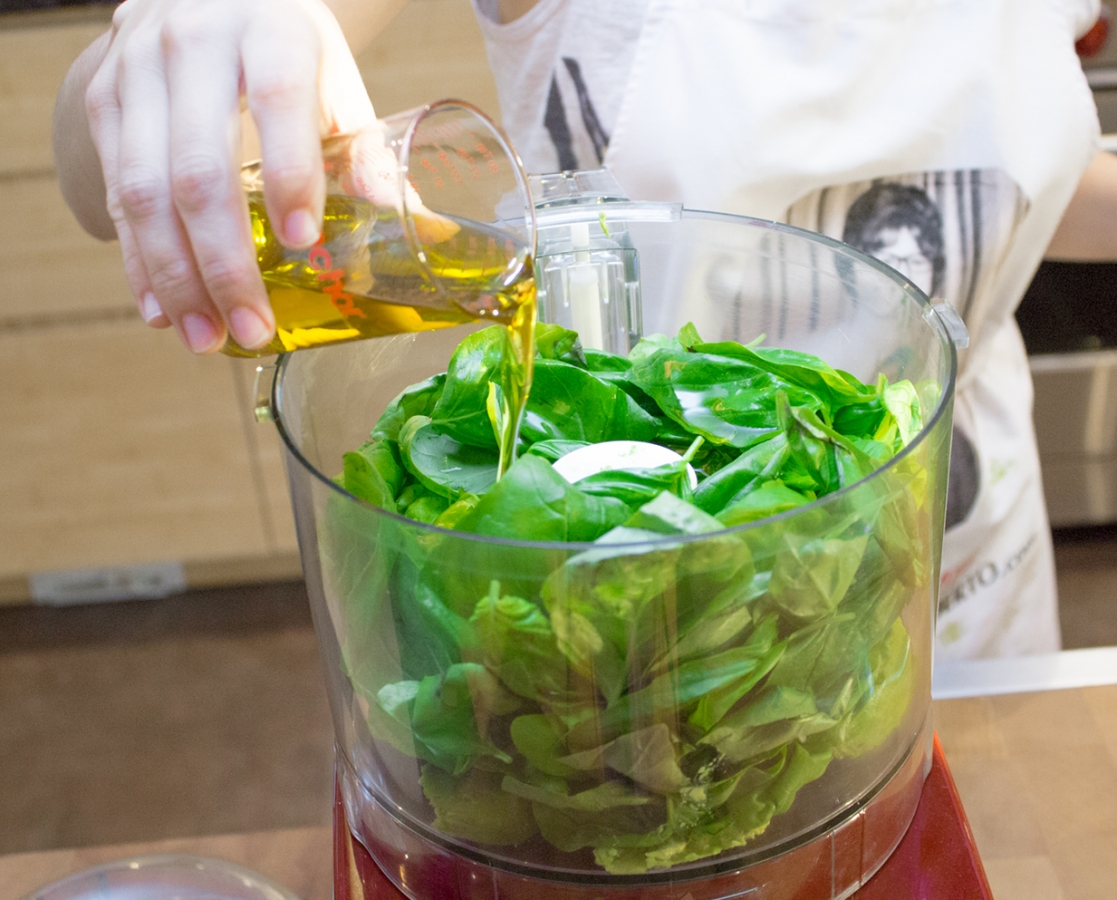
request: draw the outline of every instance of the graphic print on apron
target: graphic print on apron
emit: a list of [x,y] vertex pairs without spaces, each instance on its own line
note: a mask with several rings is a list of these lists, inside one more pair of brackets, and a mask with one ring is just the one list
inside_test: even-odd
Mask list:
[[[786,215],[787,222],[835,237],[892,267],[936,301],[946,300],[966,318],[986,281],[994,273],[1028,207],[1027,201],[1019,187],[1000,170],[957,170],[907,174],[821,189],[795,202]],[[965,521],[974,509],[982,484],[981,467],[971,438],[956,421],[952,442],[952,461],[948,492],[947,529]]]
[[583,140],[588,138],[595,160],[580,160],[575,150],[575,135],[566,112],[558,71],[552,76],[544,116],[544,125],[551,138],[558,156],[559,168],[565,172],[583,168],[596,168],[602,164],[609,142],[609,136],[602,125],[588,91],[579,63],[572,57],[562,57],[562,63],[576,95]]
[[[977,298],[987,289],[1029,206],[1022,190],[1002,171],[991,169],[914,173],[818,190],[795,202],[787,212],[787,222],[821,232],[851,245],[897,270],[937,302],[947,300],[971,323]],[[950,559],[949,543],[973,546],[972,530],[997,530],[996,555],[965,553],[944,566],[939,600],[940,646],[949,646],[967,638],[968,624],[998,622],[993,631],[1011,632],[1011,614],[1019,612],[1012,599],[997,613],[987,605],[1003,603],[998,595],[1020,593],[1020,587],[1005,583],[1014,576],[1027,579],[1034,550],[1040,545],[1033,516],[1001,518],[990,513],[988,493],[1002,476],[1004,467],[1027,468],[1004,456],[1004,443],[988,444],[981,455],[972,430],[976,424],[966,403],[956,407],[946,513],[947,545],[943,556]]]
[[974,302],[996,270],[1029,206],[1022,190],[1004,172],[994,169],[911,173],[817,190],[795,202],[786,213],[785,222],[839,239],[897,269],[932,298],[950,303],[969,324]]

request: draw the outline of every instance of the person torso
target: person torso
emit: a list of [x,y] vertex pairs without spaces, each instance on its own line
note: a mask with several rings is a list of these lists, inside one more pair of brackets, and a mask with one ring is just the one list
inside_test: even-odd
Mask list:
[[[1093,100],[1073,48],[1075,38],[1096,20],[1098,0],[573,0],[541,0],[529,14],[507,25],[495,25],[482,0],[475,0],[497,82],[504,125],[534,173],[606,165],[633,199],[666,201],[787,222],[847,242],[891,265],[938,302],[947,302],[962,314],[971,334],[958,382],[954,458],[939,621],[940,653],[967,656],[1055,649],[1058,641],[1053,570],[1030,412],[1030,379],[1013,313],[1096,146],[1098,127]],[[755,305],[772,311],[773,322],[749,320],[746,334],[726,333],[747,319],[719,310],[689,310],[706,339],[750,339],[761,332],[778,339],[778,302]]]

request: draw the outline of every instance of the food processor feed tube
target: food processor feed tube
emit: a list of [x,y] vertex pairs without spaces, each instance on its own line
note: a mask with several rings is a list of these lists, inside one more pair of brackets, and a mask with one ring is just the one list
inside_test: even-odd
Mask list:
[[576,262],[568,269],[572,330],[578,333],[583,347],[595,349],[605,349],[601,321],[601,301],[596,269],[590,265],[589,223],[576,223],[570,227]]
[[[635,345],[603,315],[601,337],[622,336],[618,353],[580,347],[561,326],[540,328],[536,376],[515,465],[495,482],[496,442],[484,404],[495,361],[491,333],[432,332],[373,340],[283,357],[273,388],[273,410],[285,441],[300,543],[336,726],[339,781],[349,827],[395,885],[411,898],[725,898],[746,893],[767,900],[848,897],[888,856],[911,819],[929,758],[930,656],[955,367],[954,347],[927,299],[877,263],[827,239],[763,222],[599,196],[553,203],[539,212],[540,297],[545,310],[565,284],[558,262],[593,263],[618,277],[601,296],[628,302],[635,272],[652,336]],[[645,440],[687,456],[698,481],[666,471],[598,472],[572,484],[552,465],[577,447],[615,439]],[[591,248],[570,229],[585,224]]]

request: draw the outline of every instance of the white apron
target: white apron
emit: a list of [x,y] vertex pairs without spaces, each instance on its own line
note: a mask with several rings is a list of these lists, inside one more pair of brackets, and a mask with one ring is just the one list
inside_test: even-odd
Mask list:
[[[627,0],[630,39],[605,15],[580,0],[542,0],[533,12],[505,27],[483,20],[507,129],[536,171],[579,156],[579,140],[600,154],[629,196],[784,221],[847,241],[898,268],[933,297],[947,300],[964,315],[972,347],[961,353],[949,525],[944,545],[937,650],[940,658],[966,658],[1058,650],[1059,636],[1053,557],[1031,420],[1031,386],[1026,357],[1013,314],[1082,172],[1095,152],[1098,127],[1093,100],[1073,50],[1073,41],[1097,19],[1097,0],[635,0]],[[742,337],[725,332],[728,316],[695,311],[700,332],[709,339]],[[591,60],[612,49],[624,62],[620,72],[596,74]],[[612,115],[586,116],[587,99],[608,98],[619,95]],[[575,74],[584,130],[574,109],[567,73]],[[630,20],[648,5],[639,34]],[[557,34],[566,35],[563,51],[550,50]],[[873,227],[891,215],[892,230]],[[538,110],[547,103],[546,127]]]

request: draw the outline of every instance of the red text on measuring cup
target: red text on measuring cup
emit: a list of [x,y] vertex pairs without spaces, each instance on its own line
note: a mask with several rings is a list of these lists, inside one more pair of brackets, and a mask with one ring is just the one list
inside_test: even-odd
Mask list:
[[311,268],[317,272],[316,279],[323,284],[323,291],[329,298],[337,310],[344,316],[354,316],[366,319],[366,313],[355,305],[354,297],[343,290],[344,269],[334,269],[331,255],[323,244],[324,234],[308,253],[308,262]]

